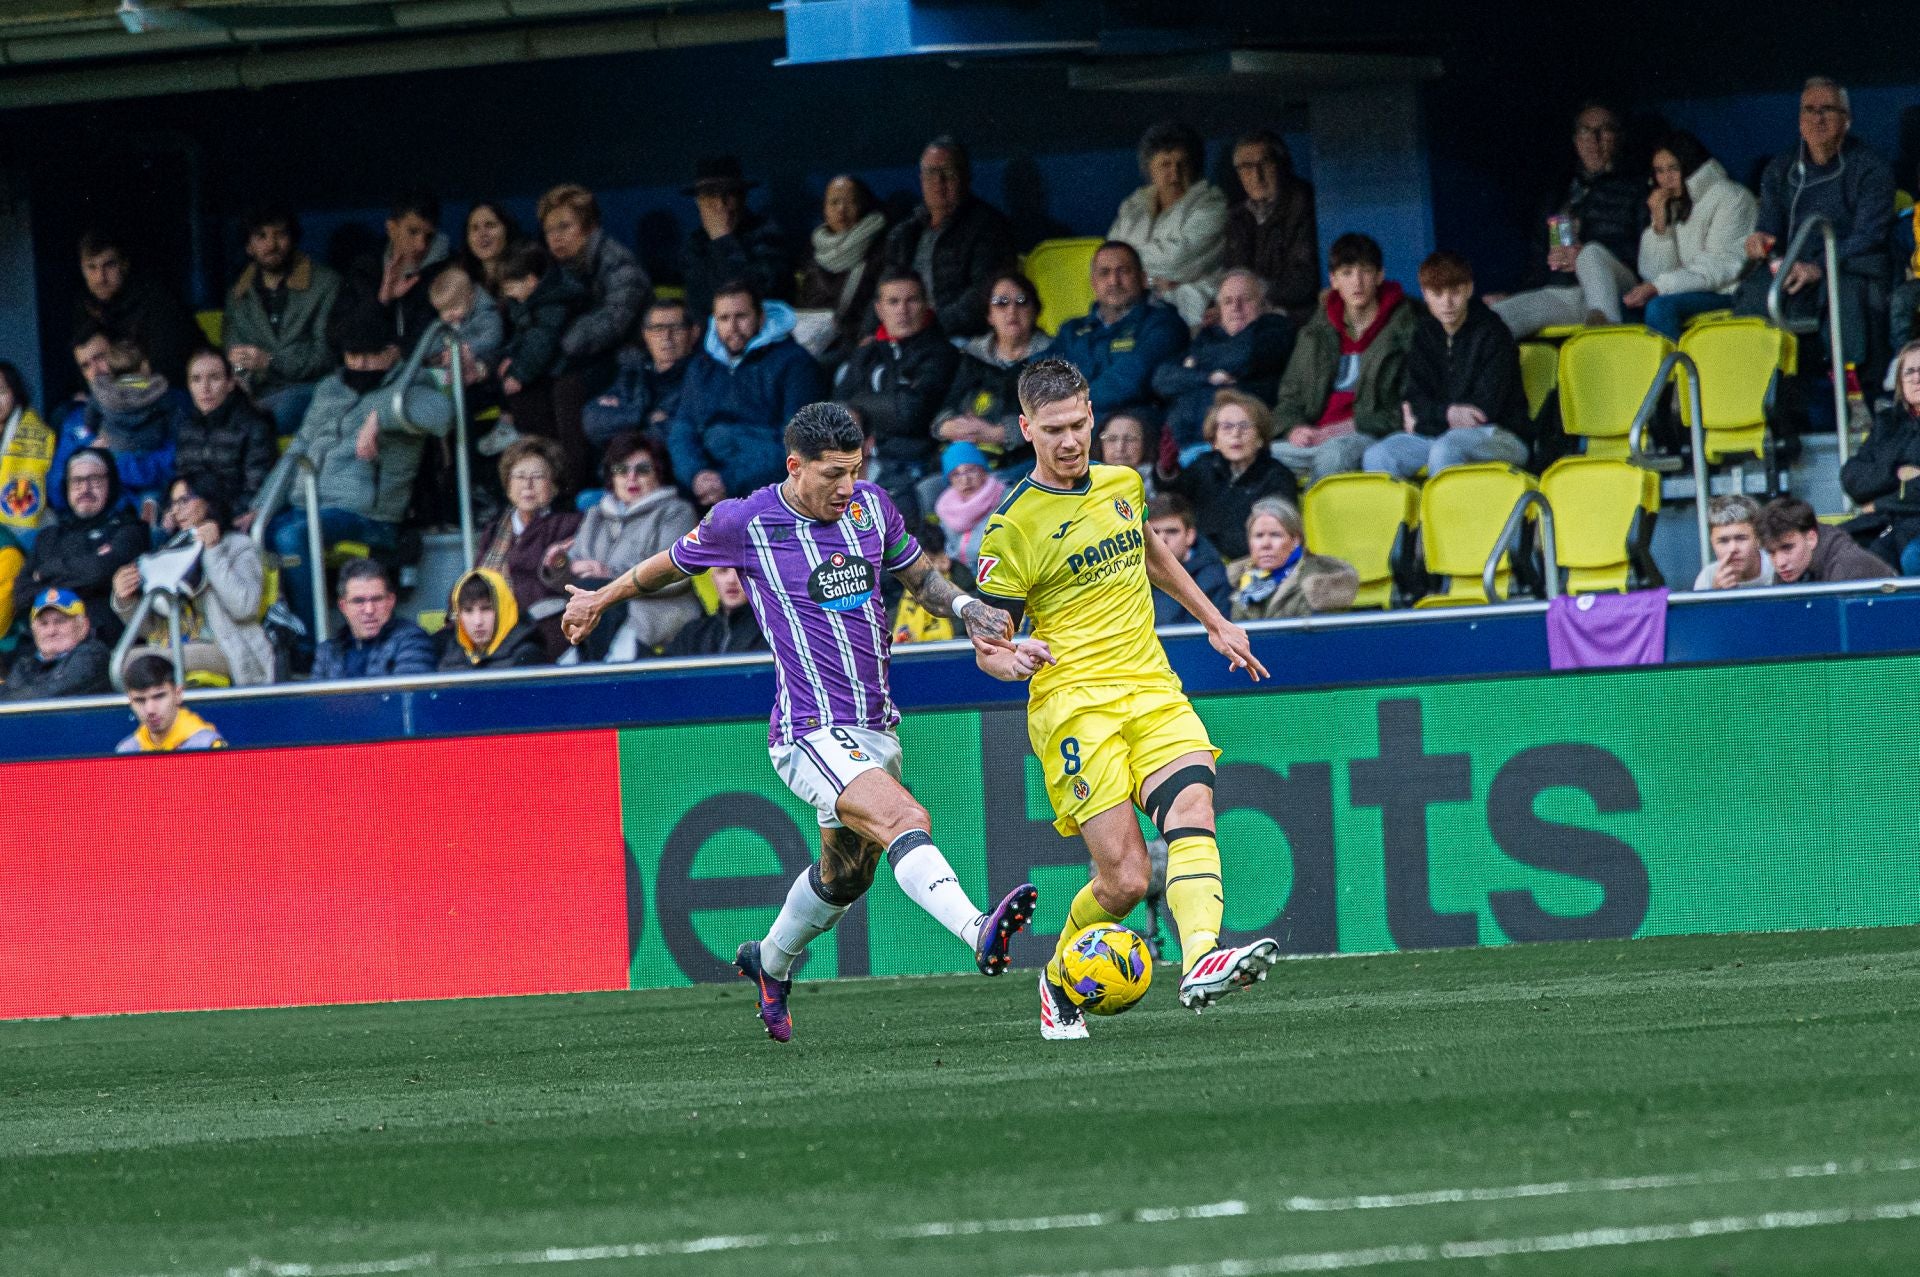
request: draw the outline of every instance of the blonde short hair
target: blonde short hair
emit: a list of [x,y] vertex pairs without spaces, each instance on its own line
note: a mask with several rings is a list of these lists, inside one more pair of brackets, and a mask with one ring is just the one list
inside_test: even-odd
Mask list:
[[441,309],[451,306],[467,304],[473,299],[475,285],[470,276],[458,266],[451,266],[438,272],[429,287],[429,301],[434,308]]
[[585,186],[569,183],[553,187],[542,196],[537,205],[537,219],[542,226],[553,212],[563,209],[571,210],[580,221],[584,230],[590,231],[599,227],[601,222],[600,210],[592,193]]
[[1236,406],[1245,411],[1255,430],[1262,448],[1271,444],[1277,432],[1270,408],[1260,399],[1244,392],[1231,389],[1221,389],[1216,394],[1203,422],[1203,437],[1210,445],[1215,440],[1217,414],[1226,406]]

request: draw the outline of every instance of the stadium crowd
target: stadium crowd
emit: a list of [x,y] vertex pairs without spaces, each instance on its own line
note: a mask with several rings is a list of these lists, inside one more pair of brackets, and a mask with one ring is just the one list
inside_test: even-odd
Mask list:
[[[849,406],[868,433],[869,477],[886,490],[964,589],[989,515],[1032,466],[1013,389],[1024,363],[1043,354],[1069,358],[1089,379],[1101,459],[1141,471],[1151,498],[1146,517],[1216,602],[1238,619],[1339,609],[1354,598],[1354,570],[1306,545],[1299,502],[1307,485],[1355,469],[1411,478],[1494,460],[1538,472],[1568,446],[1530,414],[1515,343],[1553,325],[1640,322],[1671,337],[1707,310],[1764,313],[1767,284],[1783,269],[1791,305],[1813,311],[1824,294],[1818,241],[1796,261],[1779,260],[1801,222],[1818,212],[1837,227],[1847,356],[1868,370],[1892,348],[1887,402],[1844,484],[1875,518],[1859,545],[1796,501],[1714,503],[1714,549],[1696,589],[1920,571],[1920,497],[1909,511],[1903,489],[1920,476],[1920,346],[1906,346],[1920,298],[1920,212],[1896,221],[1892,168],[1854,137],[1845,89],[1817,77],[1801,93],[1798,134],[1766,168],[1756,197],[1686,132],[1668,133],[1633,164],[1618,112],[1589,103],[1573,119],[1570,163],[1543,204],[1531,279],[1510,296],[1476,296],[1472,263],[1443,247],[1408,282],[1387,279],[1381,246],[1358,232],[1337,235],[1322,267],[1313,195],[1276,133],[1252,130],[1231,144],[1232,192],[1207,180],[1203,139],[1184,124],[1154,124],[1139,142],[1141,185],[1120,206],[1091,260],[1091,309],[1045,317],[1007,216],[973,192],[967,147],[943,135],[919,155],[919,206],[891,226],[875,193],[851,174],[827,183],[818,226],[798,239],[749,204],[753,181],[733,156],[703,160],[686,190],[699,217],[681,252],[682,288],[658,290],[580,185],[547,191],[530,235],[495,201],[472,205],[453,240],[431,193],[394,199],[380,249],[336,272],[302,247],[299,216],[283,206],[249,212],[216,348],[160,275],[107,233],[79,240],[72,353],[84,390],[39,416],[14,365],[0,366],[0,610],[10,699],[106,691],[108,649],[140,612],[144,556],[163,543],[198,546],[199,589],[179,602],[188,670],[219,683],[262,685],[307,669],[318,679],[756,650],[763,644],[738,582],[719,572],[705,606],[690,588],[637,600],[576,653],[557,628],[568,585],[597,586],[671,543],[715,503],[784,477],[781,427],[800,405],[829,396]],[[457,370],[434,325],[453,335],[469,414],[479,559],[454,587],[435,635],[396,615],[396,569],[418,554],[420,532],[458,521],[456,468],[444,426],[389,410],[402,378],[445,389]],[[302,460],[314,467],[324,538],[355,551],[334,573],[335,635],[316,644],[303,492],[275,479]],[[168,617],[148,608],[128,662],[168,649]],[[951,634],[906,599],[897,622],[901,641]],[[261,495],[279,486],[288,502],[263,511]]]

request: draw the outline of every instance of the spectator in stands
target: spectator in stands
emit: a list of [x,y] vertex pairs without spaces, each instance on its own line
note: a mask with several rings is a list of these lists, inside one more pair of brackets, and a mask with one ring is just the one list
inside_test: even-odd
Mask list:
[[1091,272],[1095,302],[1086,316],[1062,322],[1049,355],[1069,360],[1088,378],[1096,421],[1102,425],[1111,414],[1129,409],[1157,423],[1161,419],[1150,388],[1154,369],[1185,351],[1190,336],[1177,311],[1149,296],[1139,253],[1128,243],[1110,240],[1100,246],[1092,260]]
[[48,587],[33,595],[30,604],[34,651],[17,659],[9,672],[1,695],[9,702],[110,693],[108,647],[99,639],[92,636],[87,607],[72,591]]
[[460,263],[467,274],[497,300],[499,296],[498,268],[506,251],[525,241],[525,237],[517,223],[501,204],[491,201],[480,201],[470,210],[465,222]]
[[584,406],[613,382],[618,349],[628,336],[650,292],[652,285],[631,250],[604,233],[597,201],[584,187],[568,184],[550,189],[541,199],[537,209],[546,247],[568,277],[590,295],[588,308],[569,322],[560,340],[569,368],[555,379],[552,391],[552,409],[556,432],[575,474],[591,473],[595,459],[581,427]]
[[96,329],[105,333],[111,342],[132,342],[147,353],[158,373],[177,384],[184,375],[186,356],[203,338],[193,313],[157,280],[144,271],[135,272],[123,241],[99,232],[89,232],[80,239],[79,260],[85,288],[76,299],[74,309],[74,341],[76,346]]
[[825,190],[822,224],[811,233],[811,251],[803,267],[794,303],[800,313],[821,312],[817,334],[806,335],[802,342],[826,367],[833,368],[844,362],[858,344],[870,316],[873,296],[884,268],[887,223],[872,191],[859,178],[845,174],[834,177]]
[[[1223,560],[1212,544],[1199,535],[1192,504],[1178,493],[1165,493],[1149,499],[1146,515],[1149,530],[1176,556],[1204,594],[1225,614],[1232,606],[1232,590]],[[1153,595],[1156,626],[1186,623],[1190,618],[1177,599],[1156,588]]]
[[0,361],[0,529],[29,542],[45,517],[49,503],[48,481],[57,444],[55,432],[33,411],[21,372],[13,363]]
[[1732,295],[1745,265],[1744,241],[1754,228],[1757,208],[1751,192],[1731,179],[1698,139],[1687,132],[1674,132],[1658,145],[1652,159],[1653,189],[1647,200],[1651,219],[1641,236],[1638,266],[1643,281],[1627,292],[1621,302],[1628,309],[1644,308],[1645,324],[1677,343],[1686,322],[1696,315],[1731,306]]
[[1424,466],[1430,476],[1454,465],[1494,461],[1525,467],[1530,457],[1533,429],[1520,375],[1517,347],[1507,327],[1475,296],[1471,264],[1461,255],[1444,249],[1429,256],[1418,271],[1428,313],[1418,315],[1405,361],[1403,431],[1378,440],[1364,452],[1363,468],[1412,480]]
[[[1328,253],[1332,286],[1321,311],[1301,330],[1279,386],[1274,413],[1284,436],[1273,448],[1275,456],[1291,469],[1309,473],[1312,479],[1358,469],[1368,446],[1403,429],[1404,362],[1416,323],[1416,311],[1397,282],[1385,280],[1381,248],[1371,237],[1349,232],[1333,242]],[[1205,504],[1196,500],[1205,525]]]
[[[957,637],[952,617],[935,615],[920,603],[911,592],[903,590],[894,606],[892,624],[894,644],[947,641]],[[976,584],[968,567],[964,564],[956,565],[943,544],[936,543],[922,546],[932,569],[951,580],[964,592],[972,590]]]
[[1712,498],[1709,507],[1710,542],[1714,558],[1700,568],[1692,587],[1696,591],[1769,586],[1777,583],[1772,558],[1761,548],[1755,528],[1761,511],[1759,503],[1745,494],[1728,494]]
[[[181,617],[184,663],[187,670],[217,675],[235,686],[265,685],[275,681],[275,653],[261,622],[265,571],[261,551],[244,532],[229,530],[231,511],[227,490],[214,478],[201,474],[183,474],[171,483],[164,530],[169,534],[190,530],[200,546],[199,572],[202,585]],[[139,561],[120,567],[112,577],[112,610],[123,624],[132,620],[144,587]],[[153,649],[171,653],[170,626],[164,612],[151,610],[136,653]]]
[[1227,567],[1226,574],[1232,585],[1231,616],[1235,621],[1304,616],[1317,613],[1348,610],[1356,596],[1359,584],[1357,572],[1343,560],[1307,553],[1300,513],[1293,503],[1271,496],[1253,504],[1244,528],[1250,553]]
[[1897,575],[1878,555],[1862,548],[1842,528],[1822,526],[1809,503],[1794,497],[1779,497],[1768,503],[1760,512],[1755,528],[1764,549],[1772,559],[1779,585],[1877,579]]
[[143,350],[130,340],[112,344],[107,357],[109,376],[95,381],[83,425],[83,436],[111,453],[129,497],[149,524],[156,520],[166,481],[174,471],[176,439],[190,416],[189,401],[170,385],[167,378],[153,371]]
[[[51,423],[57,438],[49,474],[56,476],[62,472],[66,459],[79,448],[96,444],[96,425],[88,423],[92,405],[92,386],[95,381],[113,376],[107,359],[113,343],[102,330],[95,329],[78,337],[71,349],[82,386],[57,414]],[[63,515],[67,510],[64,491],[56,484],[49,494],[55,511]]]
[[1736,293],[1735,310],[1739,314],[1767,315],[1766,299],[1776,270],[1785,270],[1785,309],[1791,315],[1826,315],[1823,239],[1811,236],[1797,261],[1780,261],[1801,225],[1816,214],[1831,221],[1838,243],[1843,358],[1860,365],[1868,348],[1870,295],[1889,275],[1888,249],[1896,186],[1890,165],[1860,140],[1850,137],[1850,100],[1846,89],[1824,75],[1807,80],[1800,97],[1798,144],[1770,160],[1762,176],[1755,229],[1745,242],[1745,254],[1753,263]]
[[316,383],[338,366],[337,356],[326,339],[327,325],[342,285],[335,271],[298,250],[301,230],[297,215],[289,208],[270,204],[250,211],[245,218],[247,264],[229,292],[221,331],[228,362],[259,407],[271,415],[282,436],[297,430]]
[[1849,498],[1862,508],[1863,513],[1884,526],[1884,533],[1871,547],[1885,559],[1899,566],[1902,576],[1920,576],[1920,482],[1920,431],[1920,342],[1908,342],[1894,359],[1895,396],[1877,412],[1871,432],[1842,468],[1841,483]]
[[524,244],[508,252],[499,268],[501,295],[506,301],[512,334],[501,349],[497,372],[517,430],[564,441],[556,415],[555,378],[570,370],[562,341],[567,327],[589,304],[588,294],[566,274],[540,245]]
[[1299,496],[1295,474],[1271,454],[1276,424],[1265,403],[1235,388],[1216,391],[1215,401],[1203,424],[1203,436],[1213,447],[1175,475],[1168,486],[1191,501],[1199,530],[1225,558],[1236,559],[1248,553],[1244,526],[1256,501],[1276,496],[1295,503]]
[[613,385],[584,409],[583,428],[590,442],[605,446],[622,433],[638,431],[664,442],[667,426],[677,409],[697,330],[683,301],[656,298],[642,316],[641,347],[625,346],[619,356],[620,368]]
[[26,611],[27,600],[51,588],[71,593],[84,601],[92,629],[108,644],[118,639],[121,627],[110,606],[110,587],[115,573],[148,549],[149,529],[121,507],[121,480],[110,453],[98,447],[83,447],[68,458],[61,472],[61,488],[67,495],[69,512],[55,525],[41,529],[14,587],[15,614]]
[[417,624],[394,616],[397,596],[387,567],[368,558],[350,559],[340,568],[336,590],[339,609],[347,623],[346,630],[334,634],[318,647],[311,676],[315,681],[430,674],[436,665],[433,641]]
[[498,571],[483,567],[470,570],[460,578],[453,593],[449,622],[442,632],[443,653],[438,663],[439,670],[465,672],[545,664],[548,659],[534,623],[522,619],[512,588]]
[[[406,518],[428,434],[386,412],[402,369],[401,354],[382,309],[361,299],[336,309],[332,338],[343,354],[344,367],[320,383],[302,425],[280,463],[291,468],[303,457],[316,468],[322,534],[328,545],[347,539],[367,546],[376,554],[392,553],[397,544],[398,525]],[[296,482],[290,485],[290,507],[277,515],[266,536],[282,564],[281,593],[304,623],[312,624],[304,486]]]
[[732,281],[718,288],[701,353],[694,356],[682,386],[679,408],[667,432],[673,468],[698,504],[706,508],[730,496],[741,496],[785,476],[785,452],[782,435],[786,422],[800,407],[823,397],[822,375],[816,362],[791,338],[795,318],[790,305],[776,301],[764,302],[746,281]]
[[952,337],[973,337],[987,330],[987,297],[996,273],[1013,266],[1016,256],[1012,226],[1005,215],[972,194],[970,160],[966,147],[945,134],[929,143],[921,154],[919,168],[923,202],[908,219],[892,229],[888,237],[885,258],[888,271],[911,270],[923,279],[941,331]]
[[718,611],[688,623],[666,646],[661,655],[669,657],[687,657],[764,651],[767,645],[738,572],[731,568],[713,568],[709,574],[718,599]]
[[1023,274],[1002,271],[992,283],[988,305],[990,331],[967,341],[942,410],[934,417],[934,434],[942,442],[970,442],[985,451],[995,472],[1007,478],[1021,478],[1033,468],[1033,451],[1019,428],[1018,376],[1028,362],[1048,352],[1053,338],[1036,328],[1039,306],[1036,287]]
[[1273,399],[1294,344],[1293,327],[1286,317],[1267,310],[1265,282],[1249,268],[1234,268],[1221,277],[1216,301],[1219,320],[1201,329],[1184,356],[1162,363],[1153,374],[1153,390],[1169,403],[1166,426],[1187,459],[1205,447],[1200,428],[1218,388],[1233,386],[1267,402]]
[[1131,468],[1140,473],[1147,490],[1151,495],[1160,487],[1148,444],[1153,432],[1149,424],[1130,412],[1120,412],[1111,416],[1100,430],[1098,438],[1099,460],[1104,464]]
[[139,724],[135,731],[117,743],[116,754],[213,750],[228,747],[217,728],[184,705],[184,691],[168,658],[149,652],[131,660],[125,668],[124,683],[129,705]]
[[[438,274],[429,289],[429,298],[437,317],[461,341],[463,366],[468,381],[479,380],[492,368],[502,352],[505,342],[505,323],[499,307],[491,294],[480,288],[462,266],[453,264]],[[436,366],[444,366],[448,361],[443,351],[432,359]]]
[[1191,330],[1199,328],[1212,302],[1224,250],[1227,203],[1222,191],[1204,179],[1205,145],[1197,132],[1183,123],[1168,121],[1152,125],[1142,137],[1138,150],[1140,172],[1148,183],[1123,200],[1106,239],[1130,243],[1139,254],[1152,293],[1175,308]]
[[683,251],[682,263],[686,302],[694,315],[704,317],[711,309],[714,289],[723,282],[745,278],[757,287],[763,297],[789,301],[793,298],[795,266],[785,233],[772,219],[747,207],[747,192],[759,183],[746,178],[738,156],[720,155],[698,160],[695,181],[681,192],[696,199],[700,225],[690,233]]
[[[585,516],[561,559],[550,558],[545,568],[548,584],[563,592],[567,584],[595,590],[669,546],[697,524],[696,513],[675,487],[666,447],[657,438],[634,431],[616,435],[609,443],[603,465],[604,495]],[[652,654],[703,611],[690,583],[683,582],[630,600],[622,623],[598,626],[581,645],[582,660],[627,661]]]
[[550,583],[542,573],[551,558],[563,561],[567,546],[582,522],[580,512],[555,505],[566,488],[566,455],[555,441],[537,436],[519,439],[500,455],[500,478],[509,504],[481,543],[479,565],[501,573],[510,582],[522,615],[537,627],[549,660],[555,659],[570,646],[559,628],[567,597],[564,589]]
[[1224,267],[1253,269],[1267,284],[1267,302],[1287,315],[1295,327],[1305,324],[1317,308],[1320,279],[1318,242],[1313,187],[1295,175],[1289,150],[1277,133],[1261,130],[1243,135],[1235,141],[1232,162],[1245,198],[1229,209],[1225,230]]
[[[179,422],[174,451],[174,468],[179,475],[210,476],[243,508],[251,505],[279,456],[273,421],[257,411],[239,387],[224,355],[217,350],[203,348],[190,357],[186,382],[193,409]],[[248,509],[232,522],[241,533],[250,529],[254,514]]]
[[[889,491],[905,489],[929,474],[934,456],[933,419],[947,395],[959,362],[959,352],[935,327],[921,278],[910,270],[886,272],[877,288],[874,306],[879,323],[873,340],[858,348],[838,372],[834,398],[850,407],[875,442],[869,476]],[[923,510],[938,492],[938,486],[921,496]]]
[[947,444],[940,457],[946,486],[933,505],[944,535],[945,553],[950,559],[964,564],[971,573],[976,569],[980,541],[990,518],[1006,495],[1007,485],[989,474],[989,457],[976,445],[965,441]]
[[1488,301],[1516,338],[1527,338],[1550,326],[1621,322],[1621,296],[1639,282],[1629,263],[1636,261],[1640,235],[1648,214],[1645,189],[1639,178],[1618,171],[1623,131],[1619,115],[1606,105],[1589,102],[1575,114],[1573,133],[1577,169],[1563,191],[1547,201],[1535,226],[1545,250],[1535,262],[1526,291]]
[[390,205],[385,223],[386,243],[380,255],[363,257],[352,269],[354,291],[361,295],[372,295],[382,307],[389,326],[397,341],[409,349],[434,320],[428,291],[434,277],[450,263],[451,246],[447,236],[437,228],[442,210],[438,199],[430,191],[416,190],[399,195]]

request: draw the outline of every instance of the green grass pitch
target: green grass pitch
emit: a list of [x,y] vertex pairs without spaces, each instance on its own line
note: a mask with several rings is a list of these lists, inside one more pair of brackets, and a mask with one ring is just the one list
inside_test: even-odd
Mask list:
[[1134,1274],[1197,1277],[1294,1272],[1625,1274],[1913,1273],[1920,1270],[1920,933],[1888,930],[1519,947],[1283,963],[1268,982],[1199,1018],[1176,1007],[1171,967],[1134,1013],[1095,1023],[1091,1043],[1042,1043],[1030,975],[803,984],[791,1047],[764,1039],[745,985],[641,993],[0,1024],[0,1270],[9,1275],[454,1272],[574,1274]]

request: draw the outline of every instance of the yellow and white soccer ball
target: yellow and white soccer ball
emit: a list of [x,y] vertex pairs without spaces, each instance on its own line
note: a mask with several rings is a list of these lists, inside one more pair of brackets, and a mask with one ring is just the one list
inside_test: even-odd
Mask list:
[[1061,957],[1065,995],[1086,1013],[1097,1015],[1116,1015],[1129,1009],[1145,995],[1152,980],[1152,957],[1143,938],[1118,923],[1097,923],[1080,930],[1070,940]]

